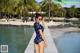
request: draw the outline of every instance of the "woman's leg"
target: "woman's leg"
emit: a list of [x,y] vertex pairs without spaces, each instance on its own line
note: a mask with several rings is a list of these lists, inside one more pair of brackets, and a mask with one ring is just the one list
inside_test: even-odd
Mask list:
[[35,48],[36,52],[37,53],[41,52],[39,50],[39,45],[37,44],[35,44]]
[[39,44],[40,49],[40,53],[44,53],[44,41],[41,41]]

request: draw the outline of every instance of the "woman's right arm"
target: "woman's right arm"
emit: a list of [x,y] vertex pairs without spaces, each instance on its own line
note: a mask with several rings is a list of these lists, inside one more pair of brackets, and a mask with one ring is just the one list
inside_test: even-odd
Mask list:
[[44,31],[43,33],[41,29],[39,29],[39,31],[41,35],[42,39],[43,38],[45,45],[46,46],[47,46],[47,42],[45,38]]

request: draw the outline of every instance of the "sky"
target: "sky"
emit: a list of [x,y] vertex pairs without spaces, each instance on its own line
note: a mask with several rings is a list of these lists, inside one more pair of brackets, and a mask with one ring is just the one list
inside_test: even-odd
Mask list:
[[43,0],[36,0],[37,2],[41,2]]
[[[80,0],[62,0],[63,7],[72,7],[70,6],[75,5],[75,7],[79,7],[80,9]],[[41,2],[43,0],[36,0],[37,2]],[[58,0],[54,0],[56,1]]]

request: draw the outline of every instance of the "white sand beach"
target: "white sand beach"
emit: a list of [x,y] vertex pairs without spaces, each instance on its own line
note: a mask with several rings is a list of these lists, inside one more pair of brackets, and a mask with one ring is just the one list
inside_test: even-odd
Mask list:
[[[15,19],[15,21],[14,21],[11,19],[9,19],[8,23],[6,19],[0,19],[0,24],[4,24],[5,26],[5,24],[12,25],[28,25],[33,26],[34,22],[34,21],[22,22],[22,20],[20,19]],[[65,24],[61,22],[57,22],[49,21],[51,22],[47,22],[45,23],[49,26],[56,26],[61,24]]]

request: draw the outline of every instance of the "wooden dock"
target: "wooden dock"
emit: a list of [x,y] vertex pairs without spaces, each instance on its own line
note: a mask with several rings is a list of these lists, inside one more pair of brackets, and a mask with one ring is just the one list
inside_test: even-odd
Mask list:
[[[47,27],[44,31],[45,33],[45,37],[47,41],[48,46],[47,47],[46,49],[45,47],[44,53],[59,53],[54,42],[54,41],[51,36],[50,32],[48,28]],[[33,43],[35,36],[35,31],[29,43],[24,52],[25,53],[35,53],[34,43]]]

